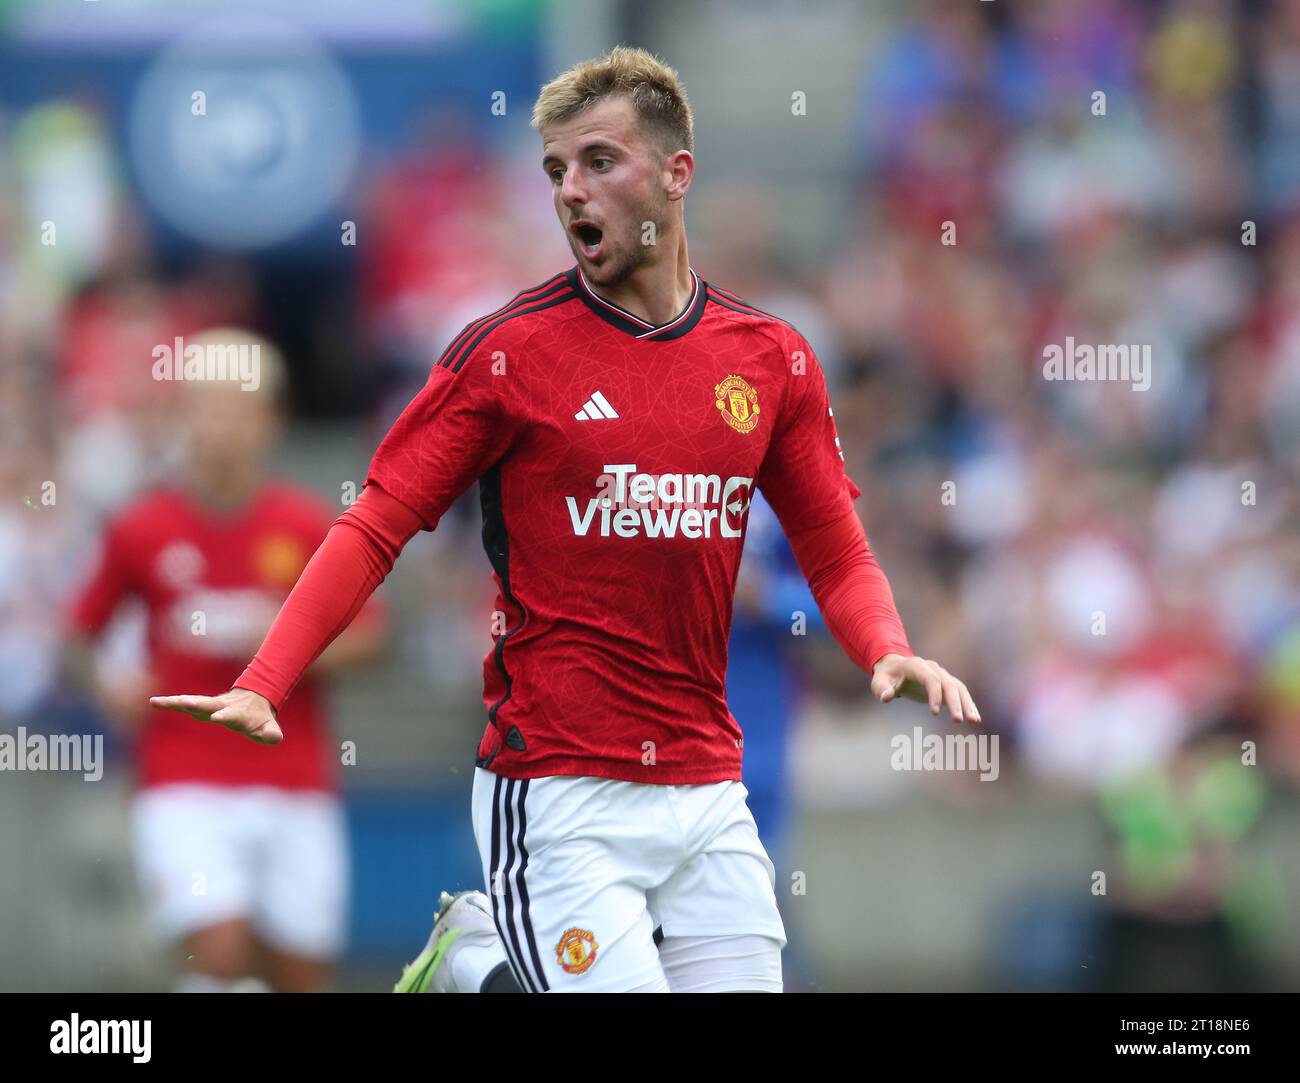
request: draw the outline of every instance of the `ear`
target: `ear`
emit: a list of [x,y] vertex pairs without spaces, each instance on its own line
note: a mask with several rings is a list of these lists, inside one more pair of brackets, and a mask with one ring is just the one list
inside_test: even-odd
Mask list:
[[694,158],[690,151],[682,149],[672,154],[666,161],[668,180],[667,198],[671,201],[681,200],[686,194],[692,182],[694,173]]

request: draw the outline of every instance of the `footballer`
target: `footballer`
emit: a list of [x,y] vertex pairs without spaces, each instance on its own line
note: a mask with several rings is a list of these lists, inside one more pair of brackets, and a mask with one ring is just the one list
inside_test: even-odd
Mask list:
[[692,113],[676,73],[642,49],[622,47],[579,64],[543,87],[532,111],[555,209],[576,263],[462,329],[375,452],[361,496],[332,526],[243,675],[221,696],[161,695],[150,702],[228,727],[266,744],[283,740],[277,713],[312,660],[353,618],[417,530],[433,530],[453,501],[477,480],[487,552],[505,625],[484,660],[485,730],[477,749],[471,811],[486,891],[444,895],[429,943],[398,983],[399,991],[781,991],[785,935],[774,892],[774,868],[759,838],[742,783],[743,732],[725,702],[727,641],[750,501],[760,491],[777,515],[829,628],[883,703],[904,695],[960,722],[981,720],[965,685],[934,662],[915,656],[852,503],[860,492],[845,471],[823,373],[812,348],[793,326],[700,277],[689,261],[683,209],[695,169]]
[[[67,614],[69,668],[92,689],[106,716],[130,740],[135,769],[129,816],[133,856],[150,929],[175,949],[175,991],[216,992],[262,987],[285,992],[321,992],[345,940],[348,882],[347,837],[321,675],[376,657],[382,646],[386,617],[379,595],[316,664],[281,717],[295,737],[280,756],[269,756],[232,733],[196,727],[143,708],[149,684],[217,686],[236,680],[335,517],[320,497],[265,472],[281,419],[280,399],[286,387],[283,361],[274,345],[240,328],[217,328],[188,339],[192,350],[250,351],[257,360],[258,387],[247,390],[234,380],[185,380],[171,409],[185,442],[178,474],[135,499],[106,524],[96,566]],[[98,676],[90,653],[117,613],[132,601],[142,605],[146,621],[145,676],[117,663]]]

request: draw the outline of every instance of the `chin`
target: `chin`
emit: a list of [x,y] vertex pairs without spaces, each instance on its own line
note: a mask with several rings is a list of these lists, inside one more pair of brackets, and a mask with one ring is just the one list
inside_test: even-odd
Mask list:
[[627,280],[637,268],[626,261],[619,260],[606,251],[598,263],[583,261],[583,270],[588,279],[594,283],[607,287],[616,286]]
[[599,263],[593,263],[581,258],[580,264],[584,273],[588,280],[596,284],[608,285],[610,267],[607,260],[603,260]]

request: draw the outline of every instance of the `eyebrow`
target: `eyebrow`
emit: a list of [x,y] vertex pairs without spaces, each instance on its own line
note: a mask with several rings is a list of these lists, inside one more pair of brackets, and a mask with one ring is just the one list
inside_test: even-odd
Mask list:
[[[610,143],[595,141],[582,146],[579,152],[580,155],[585,155],[595,151],[620,152],[622,148]],[[562,164],[562,160],[555,155],[549,154],[543,158],[542,165],[543,170],[548,169],[551,164]]]

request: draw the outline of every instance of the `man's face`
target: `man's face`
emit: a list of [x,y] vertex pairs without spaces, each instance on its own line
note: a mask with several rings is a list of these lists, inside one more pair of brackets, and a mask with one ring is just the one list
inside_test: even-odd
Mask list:
[[654,225],[653,239],[657,241],[666,227],[669,201],[665,192],[670,173],[666,155],[643,134],[630,101],[622,97],[603,100],[571,119],[543,129],[543,167],[552,185],[554,204],[569,243],[584,274],[592,283],[615,287],[652,260],[656,249],[646,238],[646,222]]
[[186,384],[180,415],[189,443],[188,449],[192,465],[209,470],[227,470],[241,475],[256,466],[264,459],[274,440],[277,429],[277,411],[267,389],[243,391],[236,381],[193,381]]

